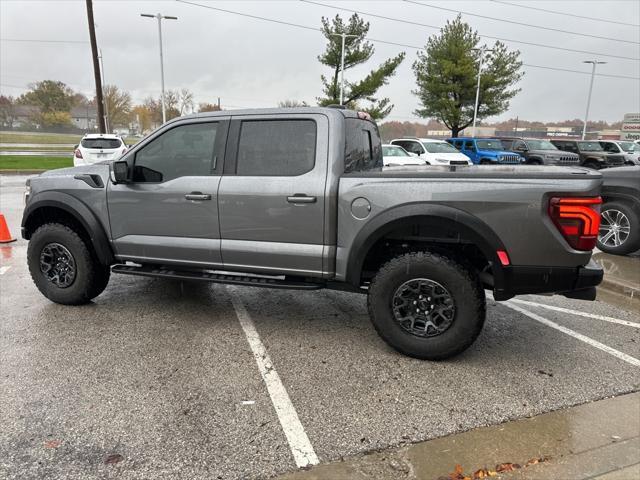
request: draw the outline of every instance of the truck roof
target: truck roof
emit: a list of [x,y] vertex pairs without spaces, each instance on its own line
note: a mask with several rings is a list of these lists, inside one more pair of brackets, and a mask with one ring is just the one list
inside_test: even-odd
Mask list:
[[166,123],[188,118],[198,118],[209,117],[230,116],[253,115],[286,114],[302,113],[311,114],[318,113],[330,115],[340,114],[346,118],[359,118],[365,120],[369,120],[363,117],[363,112],[333,107],[295,107],[283,108],[277,107],[275,108],[259,108],[247,109],[225,110],[198,113],[175,118]]

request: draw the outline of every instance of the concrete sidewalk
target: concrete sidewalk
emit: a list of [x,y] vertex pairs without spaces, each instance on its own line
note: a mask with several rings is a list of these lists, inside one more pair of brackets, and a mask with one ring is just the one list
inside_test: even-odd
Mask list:
[[306,471],[298,471],[278,478],[282,480],[365,480],[428,479],[461,480],[491,477],[501,479],[564,479],[632,480],[640,478],[640,392],[636,392],[500,425],[476,429],[459,434],[348,459],[335,463],[320,465]]
[[610,303],[618,305],[633,311],[640,311],[640,252],[624,256],[607,254],[599,251],[594,253],[593,259],[601,265],[605,272],[604,278],[602,283],[598,288],[598,299],[606,301]]

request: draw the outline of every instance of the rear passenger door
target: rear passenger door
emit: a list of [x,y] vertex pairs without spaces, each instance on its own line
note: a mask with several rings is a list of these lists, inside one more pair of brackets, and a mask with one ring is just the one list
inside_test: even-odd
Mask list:
[[261,271],[268,274],[321,275],[323,270],[324,239],[325,190],[327,166],[329,126],[327,117],[320,114],[299,114],[285,117],[260,115],[235,117],[231,123],[223,176],[219,189],[219,204],[222,260],[225,268],[240,271],[244,270]]
[[478,163],[478,157],[477,150],[473,141],[471,140],[465,140],[464,143],[463,150],[462,150],[464,154],[468,156],[474,163]]

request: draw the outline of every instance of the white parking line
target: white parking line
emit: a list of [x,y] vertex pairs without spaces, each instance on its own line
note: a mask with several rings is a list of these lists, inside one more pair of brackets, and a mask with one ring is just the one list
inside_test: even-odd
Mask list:
[[297,413],[281,380],[261,340],[253,322],[244,305],[239,299],[235,289],[228,287],[227,289],[231,294],[231,299],[241,326],[251,349],[285,435],[296,464],[300,468],[318,464],[319,460],[299,419]]
[[12,266],[4,266],[0,267],[0,275],[4,275],[11,267]]
[[540,303],[516,299],[512,299],[509,301],[525,305],[543,308],[555,311],[599,320],[631,327],[636,328],[640,328],[640,322],[634,322],[618,319],[617,318],[588,313]]
[[556,323],[543,317],[518,306],[511,301],[503,302],[504,305],[524,315],[545,325],[560,331],[577,339],[595,348],[599,349],[616,357],[636,367],[640,367],[640,360],[610,347],[588,337]]

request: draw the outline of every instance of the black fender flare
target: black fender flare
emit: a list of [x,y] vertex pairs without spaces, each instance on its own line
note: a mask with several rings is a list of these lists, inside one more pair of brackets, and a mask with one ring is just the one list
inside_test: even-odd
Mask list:
[[[466,212],[456,208],[439,204],[410,203],[402,205],[383,212],[371,219],[360,231],[355,237],[348,257],[346,277],[348,283],[359,288],[364,261],[372,246],[385,235],[409,220],[426,221],[444,227],[452,227],[461,234],[457,239],[440,237],[448,243],[463,243],[463,240],[476,245],[487,259],[491,262],[495,288],[502,289],[504,284],[503,270],[497,254],[498,250],[506,250],[503,243],[494,231],[480,219]],[[440,229],[436,234],[443,233]],[[436,242],[438,237],[433,237]]]
[[92,211],[82,202],[76,198],[66,193],[53,191],[45,191],[32,197],[24,211],[21,224],[22,236],[28,240],[31,236],[31,232],[26,229],[30,218],[38,209],[45,207],[52,207],[61,209],[74,217],[85,229],[88,234],[93,247],[98,259],[102,264],[107,266],[116,263],[111,246],[103,227]]

